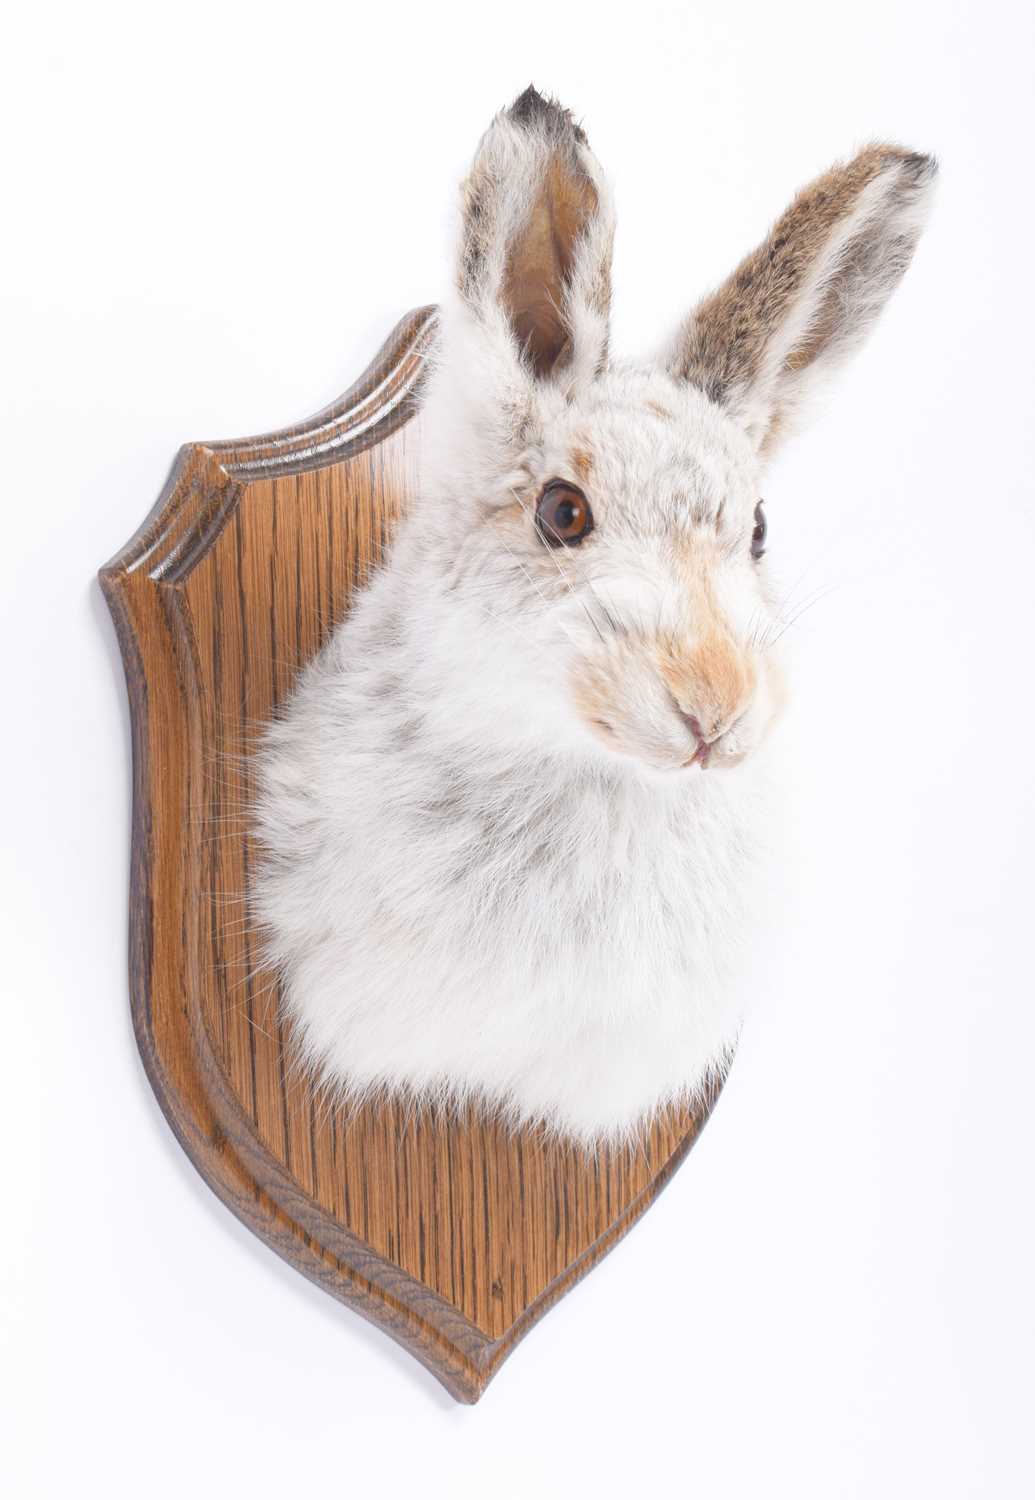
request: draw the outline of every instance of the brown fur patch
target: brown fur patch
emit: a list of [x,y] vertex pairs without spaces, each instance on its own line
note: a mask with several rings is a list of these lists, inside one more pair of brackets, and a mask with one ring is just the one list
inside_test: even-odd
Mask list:
[[502,296],[521,347],[526,350],[536,375],[542,377],[569,360],[571,353],[570,333],[562,316],[566,286],[570,276],[576,242],[599,205],[596,190],[572,153],[558,152],[551,157],[539,193],[523,230],[510,248]]
[[670,690],[682,710],[698,719],[705,741],[714,740],[737,719],[750,699],[756,685],[756,670],[750,658],[725,631],[715,631],[699,639],[692,649],[680,653],[665,652],[660,659],[661,671]]
[[587,482],[591,476],[593,465],[593,458],[591,452],[586,447],[575,447],[571,453],[571,461],[574,472],[583,483]]
[[659,666],[666,683],[681,708],[698,719],[706,739],[711,739],[728,727],[742,711],[755,689],[757,674],[753,658],[735,640],[719,608],[711,582],[707,557],[702,554],[699,543],[687,549],[683,563],[688,588],[693,590],[696,624],[694,643],[688,647],[673,645],[659,654]]

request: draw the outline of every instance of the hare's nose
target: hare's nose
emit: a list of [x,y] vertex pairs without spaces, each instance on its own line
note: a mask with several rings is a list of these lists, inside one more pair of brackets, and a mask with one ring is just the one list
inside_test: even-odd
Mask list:
[[673,700],[677,714],[690,731],[699,748],[709,747],[718,736],[713,725],[711,732],[706,731],[697,716],[684,710],[673,694]]
[[705,766],[711,748],[743,713],[754,691],[755,676],[751,661],[739,651],[732,640],[710,639],[689,654],[667,678],[675,709],[694,740],[694,762]]
[[690,731],[695,741],[695,747],[692,756],[685,762],[686,766],[697,764],[703,768],[707,767],[711,749],[724,731],[724,727],[711,726],[711,733],[707,732],[696,715],[685,712],[674,697],[676,712]]
[[696,715],[686,713],[679,705],[677,700],[676,706],[679,715],[690,730],[696,740],[704,744],[711,744],[716,737],[715,733],[707,734]]

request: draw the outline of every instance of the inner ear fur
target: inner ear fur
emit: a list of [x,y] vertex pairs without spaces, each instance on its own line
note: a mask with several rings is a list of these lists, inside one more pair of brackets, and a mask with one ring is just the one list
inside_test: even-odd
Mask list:
[[597,191],[575,158],[558,149],[549,157],[540,187],[522,231],[516,237],[507,259],[502,296],[513,330],[537,377],[543,378],[571,363],[573,343],[567,316],[567,293],[571,282],[575,247],[599,206]]

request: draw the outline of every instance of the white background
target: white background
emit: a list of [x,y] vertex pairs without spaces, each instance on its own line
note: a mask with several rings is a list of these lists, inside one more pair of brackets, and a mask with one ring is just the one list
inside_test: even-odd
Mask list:
[[[23,7],[3,41],[3,568],[4,720],[3,1017],[2,1462],[6,1495],[58,1497],[346,1495],[828,1497],[1029,1497],[1033,1492],[1032,926],[1033,738],[1032,7],[1023,3],[585,5],[185,4]],[[630,1238],[532,1333],[474,1409],[457,1408],[407,1355],[284,1266],[224,1211],[180,1153],[151,1098],[130,1037],[125,976],[129,762],[122,668],[93,576],[152,506],[180,442],[262,431],[315,410],[349,384],[404,309],[436,298],[447,279],[454,186],[487,119],[531,79],[575,107],[613,178],[619,203],[615,341],[626,352],[649,344],[746,250],[805,179],[871,136],[894,137],[942,157],[943,183],[932,227],[890,312],[813,427],[778,461],[767,486],[773,564],[802,592],[834,587],[792,630],[796,704],[785,728],[793,833],[780,930],[768,940],[758,1006],[724,1097],[684,1170]]]

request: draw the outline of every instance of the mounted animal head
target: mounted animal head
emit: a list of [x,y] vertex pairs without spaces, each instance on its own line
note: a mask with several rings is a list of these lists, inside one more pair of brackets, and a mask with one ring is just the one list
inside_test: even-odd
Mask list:
[[889,145],[871,145],[800,192],[760,246],[683,320],[659,357],[639,362],[613,359],[608,334],[613,217],[610,189],[572,115],[529,89],[486,131],[464,186],[456,294],[443,309],[441,339],[428,387],[423,508],[417,523],[421,564],[442,581],[435,600],[448,605],[431,623],[425,651],[436,663],[436,706],[444,728],[463,720],[514,745],[626,757],[668,773],[737,764],[759,744],[781,701],[780,676],[770,645],[779,625],[765,564],[766,522],[759,494],[765,461],[794,426],[809,397],[860,343],[908,266],[927,213],[936,167],[932,158]]

